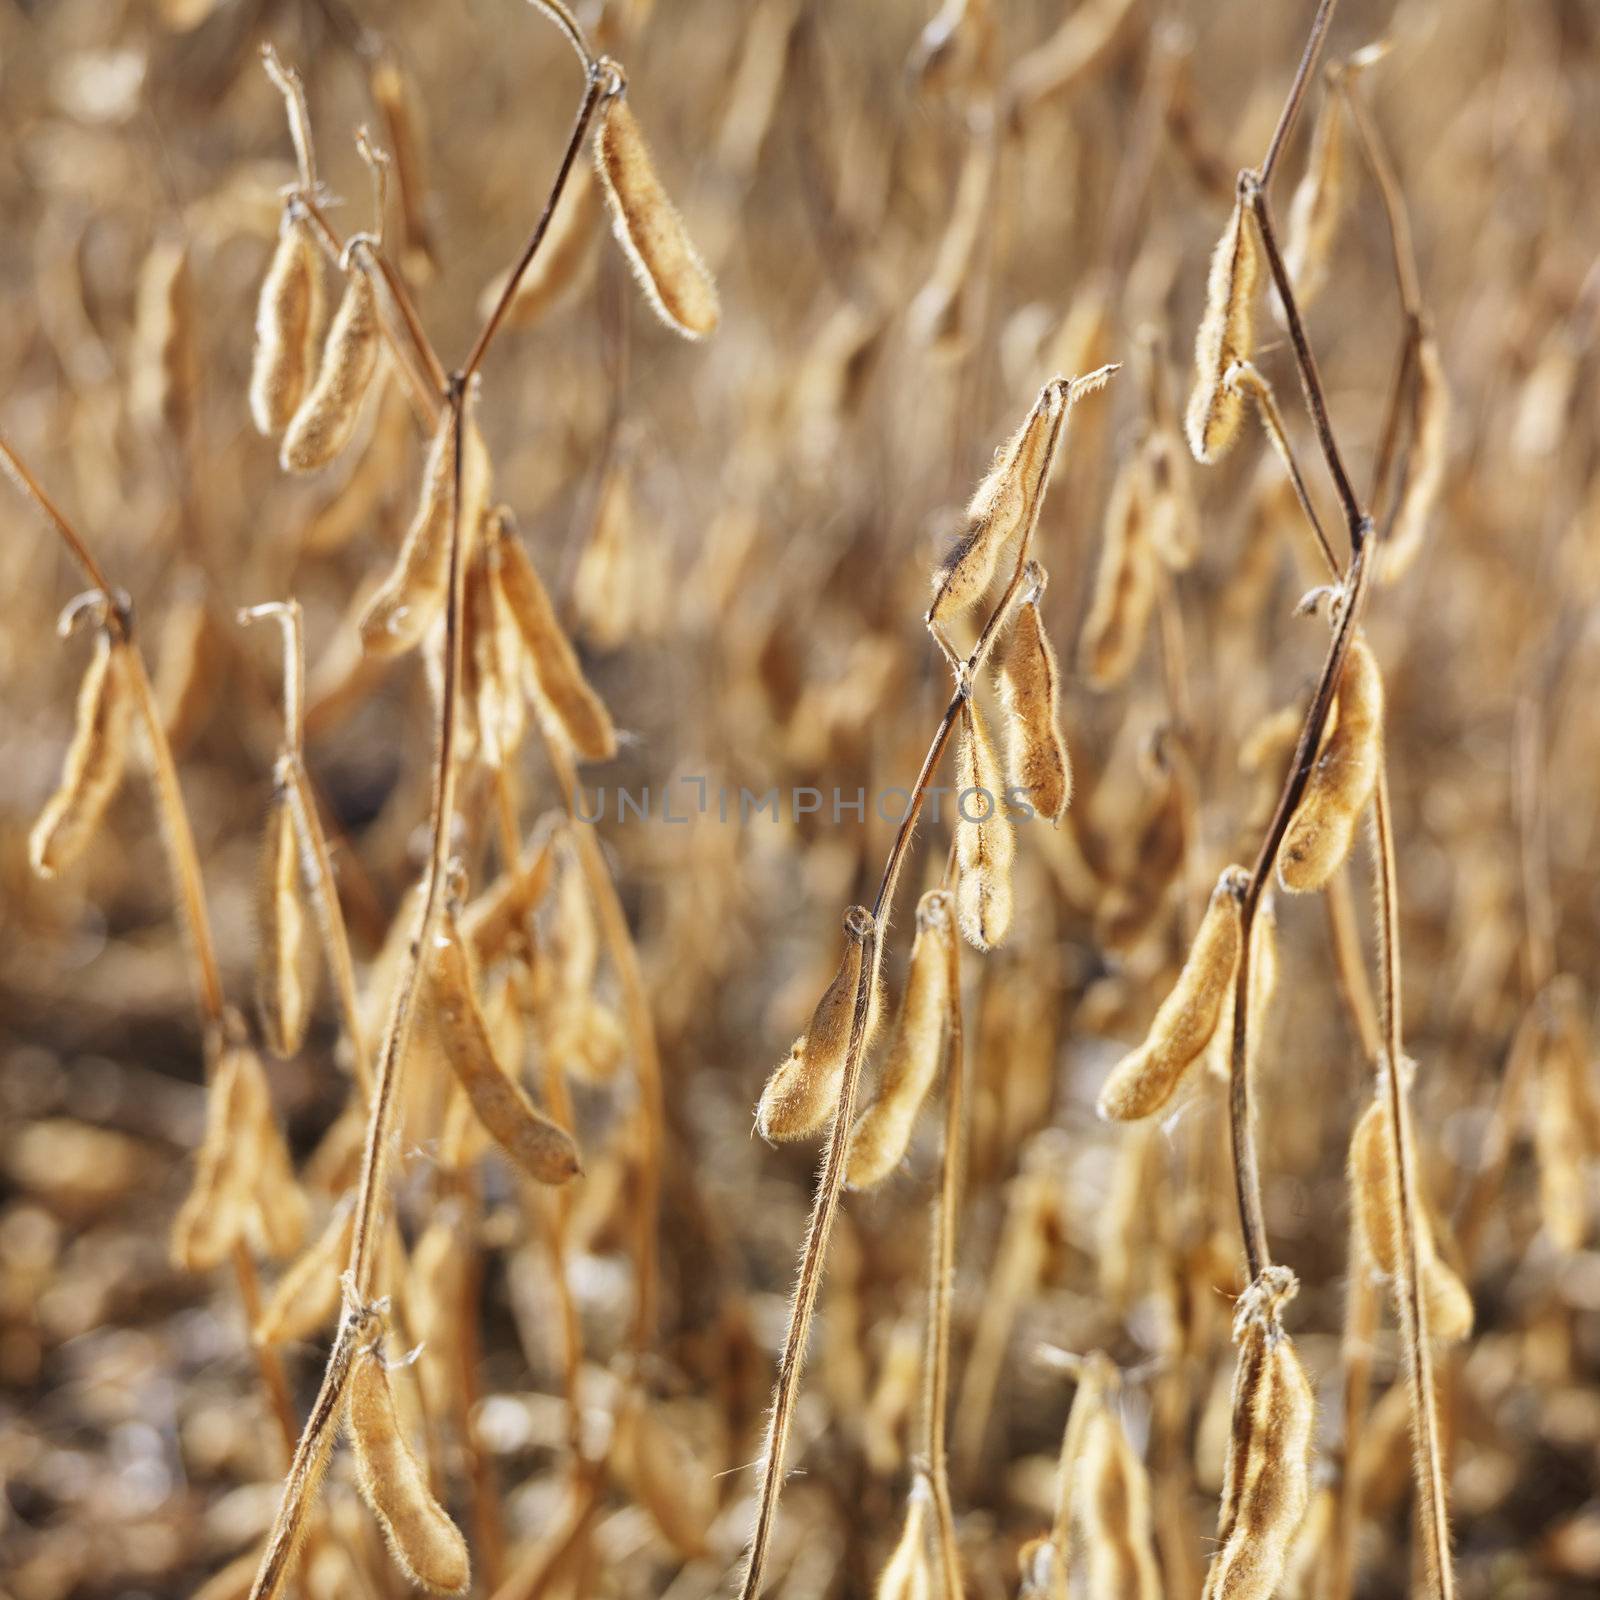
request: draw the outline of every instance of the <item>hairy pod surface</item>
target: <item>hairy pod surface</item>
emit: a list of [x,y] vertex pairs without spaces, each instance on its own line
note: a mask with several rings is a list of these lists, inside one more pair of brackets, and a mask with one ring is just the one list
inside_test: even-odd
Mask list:
[[333,1212],[321,1233],[279,1279],[265,1303],[252,1335],[259,1345],[277,1345],[306,1339],[322,1330],[335,1316],[341,1303],[341,1275],[347,1259],[355,1215],[351,1205],[342,1203]]
[[1197,331],[1195,352],[1196,382],[1186,411],[1185,428],[1192,453],[1199,462],[1209,464],[1221,458],[1237,439],[1243,412],[1243,397],[1223,381],[1233,363],[1248,360],[1253,350],[1253,299],[1259,272],[1259,250],[1244,196],[1240,194],[1211,260],[1205,309]]
[[857,1121],[852,1137],[846,1183],[856,1189],[870,1188],[884,1180],[903,1160],[917,1115],[937,1075],[951,1002],[950,986],[953,931],[948,895],[936,890],[923,896],[917,910],[917,925],[905,991],[874,1097]]
[[979,712],[969,696],[962,708],[962,726],[956,764],[955,854],[960,876],[956,885],[959,929],[970,945],[983,952],[999,946],[1008,935],[1013,911],[1012,867],[1015,853],[1015,830],[1003,810],[1003,782],[999,762]]
[[1217,1029],[1237,968],[1242,941],[1243,869],[1236,866],[1225,869],[1211,897],[1188,956],[1173,989],[1158,1009],[1144,1044],[1114,1065],[1096,1104],[1101,1118],[1124,1121],[1150,1116],[1166,1106],[1191,1065],[1204,1052]]
[[1137,660],[1156,595],[1156,569],[1150,534],[1150,486],[1144,458],[1134,451],[1121,464],[1111,490],[1090,606],[1079,640],[1079,670],[1094,688],[1107,691],[1125,681]]
[[961,614],[977,602],[992,581],[1001,552],[1035,514],[1044,494],[1067,400],[1067,384],[1056,378],[1043,387],[1033,407],[1015,434],[997,451],[993,465],[975,491],[967,508],[968,528],[933,575],[932,619],[940,622]]
[[367,271],[358,264],[352,266],[345,291],[328,332],[315,380],[290,420],[280,447],[280,464],[286,472],[309,473],[326,466],[349,445],[380,356],[380,333],[375,289]]
[[1337,721],[1327,736],[1284,837],[1278,859],[1279,882],[1292,893],[1321,890],[1348,855],[1359,820],[1372,795],[1382,757],[1384,686],[1376,660],[1363,637],[1351,639],[1339,687]]
[[78,691],[74,736],[67,750],[61,781],[41,811],[29,835],[29,857],[35,872],[50,879],[79,859],[97,831],[125,771],[134,705],[125,646],[102,630]]
[[279,236],[259,297],[255,327],[255,344],[249,392],[250,411],[258,432],[273,438],[289,424],[303,396],[317,361],[317,341],[322,315],[322,284],[320,252],[309,221],[293,207],[285,209]]
[[263,1037],[272,1053],[283,1059],[295,1054],[303,1043],[314,996],[317,967],[310,937],[312,919],[307,906],[301,872],[300,844],[289,794],[282,789],[272,797],[258,870],[256,996]]
[[[1387,1104],[1383,1098],[1375,1098],[1358,1121],[1352,1135],[1347,1171],[1354,1218],[1366,1252],[1376,1272],[1393,1283],[1398,1281],[1403,1241]],[[1428,1334],[1447,1343],[1459,1342],[1470,1334],[1474,1320],[1473,1298],[1460,1277],[1440,1256],[1421,1195],[1414,1196],[1414,1222],[1417,1238],[1421,1292],[1425,1300]]]
[[701,339],[715,330],[721,313],[714,280],[690,241],[681,218],[657,176],[647,144],[625,96],[618,94],[604,104],[594,142],[595,162],[612,215],[613,230],[648,301],[666,324],[688,338]]
[[926,1478],[919,1473],[914,1479],[908,1496],[906,1514],[900,1537],[880,1576],[873,1600],[930,1600],[935,1591],[933,1568],[929,1553],[928,1520],[933,1501],[931,1487]]
[[1282,1576],[1290,1544],[1304,1516],[1309,1498],[1309,1465],[1314,1406],[1313,1392],[1290,1338],[1281,1330],[1280,1307],[1296,1286],[1287,1268],[1271,1267],[1241,1297],[1234,1335],[1239,1347],[1232,1398],[1232,1424],[1228,1444],[1215,1553],[1207,1573],[1202,1600],[1270,1600]]
[[1149,1479],[1143,1464],[1130,1445],[1112,1399],[1106,1396],[1087,1420],[1082,1449],[1080,1506],[1086,1562],[1086,1595],[1091,1600],[1161,1600],[1161,1584],[1153,1546],[1153,1529]]
[[379,1522],[396,1563],[409,1580],[433,1592],[453,1595],[465,1592],[470,1576],[468,1549],[460,1531],[431,1493],[425,1471],[404,1435],[384,1359],[376,1346],[357,1353],[348,1384],[345,1415],[353,1447],[361,1492]]
[[439,1036],[449,1061],[480,1122],[511,1159],[534,1180],[547,1184],[564,1184],[582,1170],[572,1136],[537,1109],[496,1060],[489,1031],[477,999],[466,946],[454,917],[447,912],[435,941],[429,972],[429,989]]
[[559,622],[547,592],[505,508],[497,508],[489,517],[491,570],[520,635],[542,700],[578,755],[588,761],[604,761],[616,754],[616,735],[610,714],[583,674],[575,650]]
[[[367,653],[382,657],[400,653],[417,645],[446,606],[448,597],[454,478],[454,427],[448,407],[441,414],[425,463],[418,507],[404,537],[394,569],[368,603],[358,623],[363,645]],[[459,527],[463,543],[473,538],[489,485],[488,458],[477,430],[470,422],[465,428]]]
[[1007,770],[1013,787],[1023,792],[1035,811],[1056,823],[1064,813],[1071,799],[1072,775],[1068,749],[1060,727],[1059,704],[1060,675],[1055,651],[1044,628],[1036,597],[1021,605],[998,650],[999,690],[1006,717]]
[[[864,907],[854,906],[844,916],[845,947],[840,967],[816,1006],[806,1032],[796,1039],[787,1058],[774,1070],[763,1091],[757,1109],[757,1127],[763,1138],[773,1142],[803,1138],[821,1128],[834,1113],[842,1086],[860,985],[863,981],[865,940],[873,933],[873,918]],[[864,1057],[870,1046],[879,1010],[877,994],[869,998],[865,1035],[861,1048]]]

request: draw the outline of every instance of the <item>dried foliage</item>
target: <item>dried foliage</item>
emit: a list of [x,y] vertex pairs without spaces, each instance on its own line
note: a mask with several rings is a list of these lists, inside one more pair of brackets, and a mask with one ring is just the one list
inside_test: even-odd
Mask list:
[[110,5],[64,0],[0,15],[5,279],[5,787],[0,809],[0,1591],[20,1599],[468,1594],[488,1600],[987,1600],[1568,1599],[1600,1586],[1600,1059],[1596,1056],[1600,601],[1600,227],[1588,193],[1600,142],[1600,24],[1584,5],[1087,0],[820,0]]

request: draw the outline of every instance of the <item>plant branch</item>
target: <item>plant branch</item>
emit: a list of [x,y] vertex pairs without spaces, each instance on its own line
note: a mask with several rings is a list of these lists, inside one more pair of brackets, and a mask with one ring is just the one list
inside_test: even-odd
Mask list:
[[1282,149],[1293,127],[1323,45],[1337,0],[1320,0],[1310,32],[1284,105],[1281,111],[1259,171],[1260,181],[1263,189],[1269,184]]

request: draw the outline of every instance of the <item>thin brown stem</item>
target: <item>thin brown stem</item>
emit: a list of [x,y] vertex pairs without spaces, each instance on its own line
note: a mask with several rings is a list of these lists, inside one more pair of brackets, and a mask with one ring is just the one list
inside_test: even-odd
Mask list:
[[1421,1286],[1422,1259],[1417,1213],[1415,1157],[1402,1042],[1401,982],[1396,861],[1386,771],[1380,761],[1373,807],[1373,828],[1378,859],[1378,907],[1385,1046],[1379,1093],[1386,1096],[1400,1238],[1395,1288],[1404,1339],[1413,1418],[1416,1474],[1429,1569],[1438,1600],[1453,1600],[1455,1586],[1444,1469],[1426,1302]]
[[103,596],[107,604],[108,624],[121,633],[124,627],[119,592],[113,588],[100,565],[67,518],[60,511],[25,464],[4,438],[0,436],[0,457],[7,473],[25,497],[31,499],[66,545],[70,553],[90,582]]
[[[959,944],[952,920],[947,939],[949,1006],[946,1022],[946,1091],[939,1187],[932,1208],[928,1318],[925,1349],[922,1434],[933,1494],[945,1600],[958,1600],[962,1593],[960,1561],[949,1483],[947,1437],[950,1360],[950,1326],[963,1162],[965,1075],[964,1026],[960,987]],[[953,906],[946,904],[945,917],[953,918]]]
[[[620,92],[620,75],[612,65],[602,59],[587,62],[587,83],[570,135],[545,204],[517,262],[507,279],[497,302],[482,327],[463,366],[463,374],[469,379],[478,369],[514,299],[519,286],[546,235],[555,211],[602,97]],[[544,4],[546,0],[532,0],[536,4]]]
[[1250,362],[1241,362],[1231,369],[1226,381],[1253,401],[1264,428],[1289,476],[1296,498],[1311,529],[1330,576],[1337,578],[1340,566],[1312,502],[1272,387]]
[[1250,206],[1284,313],[1309,413],[1347,523],[1353,549],[1360,542],[1367,519],[1361,509],[1334,436],[1315,355],[1307,337],[1290,278],[1280,250],[1264,181],[1248,173],[1240,175],[1246,199]]
[[1324,43],[1337,0],[1321,0],[1290,88],[1259,170],[1262,187],[1269,184],[1278,159],[1294,124]]
[[399,1110],[401,1084],[423,976],[445,892],[457,777],[465,579],[461,510],[466,397],[465,385],[453,381],[449,396],[454,438],[449,568],[441,700],[437,726],[430,823],[430,847],[416,927],[398,979],[379,1052],[357,1192],[343,1312],[321,1391],[302,1431],[275,1524],[250,1600],[268,1600],[285,1581],[321,1472],[297,1470],[305,1464],[325,1462],[357,1326],[368,1321],[383,1232],[387,1161]]
[[1360,538],[1345,582],[1342,608],[1282,792],[1253,865],[1242,903],[1241,954],[1235,985],[1229,1107],[1235,1185],[1250,1281],[1254,1281],[1271,1262],[1261,1198],[1259,1165],[1253,1130],[1248,1062],[1249,995],[1253,925],[1260,898],[1271,876],[1284,834],[1308,782],[1335,697],[1349,645],[1357,629],[1372,572],[1370,542]]
[[1350,1015],[1364,1058],[1376,1061],[1382,1045],[1377,1008],[1361,952],[1347,868],[1341,866],[1325,886],[1324,899],[1337,982],[1346,1008]]
[[[297,1427],[288,1383],[277,1349],[269,1344],[250,1338],[259,1374],[268,1398],[273,1418],[283,1442],[284,1460],[292,1457],[297,1441]],[[230,1254],[247,1330],[253,1330],[261,1320],[261,1300],[259,1278],[254,1260],[244,1242],[237,1240]]]
[[316,910],[323,947],[334,981],[344,1032],[350,1047],[355,1077],[364,1100],[370,1104],[373,1091],[372,1073],[365,1042],[352,956],[329,848],[306,771],[303,746],[304,660],[302,613],[298,602],[292,599],[240,610],[237,620],[244,625],[269,617],[282,627],[284,644],[284,745],[275,769],[275,779],[286,795],[301,848],[302,870]]

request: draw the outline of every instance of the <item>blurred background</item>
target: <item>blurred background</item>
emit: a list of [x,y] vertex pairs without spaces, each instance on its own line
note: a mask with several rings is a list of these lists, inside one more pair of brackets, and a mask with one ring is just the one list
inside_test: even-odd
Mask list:
[[[581,225],[562,289],[504,331],[488,358],[477,416],[521,534],[623,736],[581,782],[637,944],[660,1048],[666,1101],[656,1346],[645,1364],[661,1427],[703,1488],[693,1538],[619,1477],[543,1582],[547,1594],[675,1597],[719,1593],[750,1515],[751,1472],[817,1154],[751,1136],[752,1108],[833,971],[842,909],[871,897],[893,829],[867,808],[740,818],[739,791],[910,785],[950,690],[923,623],[929,577],[993,453],[1053,372],[1124,369],[1074,412],[1040,527],[1077,791],[1067,822],[1019,828],[1018,911],[1010,941],[983,959],[965,951],[970,1121],[954,1329],[953,1475],[969,1593],[1015,1593],[1016,1549],[1048,1521],[1070,1383],[1036,1358],[1039,1344],[1106,1349],[1128,1374],[1126,1426],[1151,1463],[1169,1596],[1199,1594],[1219,1479],[1231,1374],[1225,1295],[1240,1287],[1218,1084],[1198,1084],[1159,1129],[1108,1128],[1092,1104],[1106,1066],[1144,1034],[1219,870],[1254,854],[1288,746],[1241,767],[1264,718],[1305,701],[1326,641],[1293,605],[1323,575],[1280,468],[1255,423],[1219,467],[1189,465],[1199,552],[1182,570],[1162,567],[1136,652],[1118,682],[1093,687],[1078,666],[1109,501],[1154,412],[1183,404],[1210,253],[1231,207],[1234,173],[1261,159],[1313,9],[1220,0],[1020,0],[935,13],[926,0],[628,0],[582,11],[585,26],[625,66],[665,184],[718,278],[722,325],[703,346],[679,340],[650,314],[598,214]],[[354,621],[411,518],[422,436],[393,384],[367,406],[355,446],[326,473],[294,479],[246,406],[256,297],[293,176],[282,100],[258,61],[266,40],[305,78],[329,214],[342,235],[370,225],[360,125],[408,169],[391,183],[387,246],[447,367],[475,335],[485,286],[515,257],[554,174],[583,87],[571,49],[535,10],[512,0],[51,0],[0,7],[0,426],[133,603],[178,762],[227,991],[248,1009],[257,944],[257,863],[280,735],[279,656],[268,630],[241,629],[237,608],[294,595],[306,611],[308,758],[364,987],[425,848],[434,702],[417,655],[363,663]],[[1385,39],[1357,88],[1393,162],[1449,393],[1448,449],[1425,544],[1404,577],[1375,594],[1366,622],[1388,689],[1408,1034],[1423,1168],[1438,1227],[1481,1213],[1455,1254],[1477,1309],[1473,1338],[1440,1355],[1463,1594],[1468,1596],[1592,1594],[1600,1578],[1600,1256],[1593,1243],[1600,738],[1600,15],[1579,0],[1345,0],[1328,62]],[[26,834],[57,783],[88,652],[54,631],[60,609],[84,586],[57,539],[9,486],[0,505],[0,1585],[17,1598],[182,1594],[247,1555],[270,1523],[282,1466],[232,1280],[169,1261],[167,1238],[205,1116],[201,1034],[149,787],[134,771],[84,859],[56,881],[36,877]],[[1392,1595],[1411,1581],[1410,1474],[1398,1356],[1386,1318],[1365,1456],[1346,1459],[1340,1373],[1347,1215],[1343,1165],[1352,1122],[1371,1091],[1320,904],[1280,900],[1281,977],[1258,1063],[1267,1222],[1303,1283],[1291,1318],[1318,1392],[1319,1490],[1358,1476],[1355,1593]],[[928,1203],[937,1167],[937,1121],[919,1123],[905,1171],[844,1207],[791,1454],[771,1591],[791,1596],[867,1594],[898,1535],[913,1443]],[[448,1430],[434,1464],[436,1487],[458,1509],[475,1460],[493,1472],[503,1572],[561,1526],[572,1445],[562,1423],[563,1343],[540,1207],[486,1157],[473,1235],[478,1345],[470,1440]],[[1405,329],[1375,183],[1347,126],[1343,198],[1324,285],[1306,314],[1343,450],[1368,481]],[[564,1270],[582,1327],[584,1414],[602,1432],[625,1351],[634,1100],[627,1070],[573,1082],[587,1171],[571,1199]],[[274,1104],[299,1162],[324,1147],[350,1087],[325,983],[305,1048],[270,1068]],[[1272,382],[1334,537],[1340,528],[1282,332],[1263,293],[1257,364]],[[948,828],[930,821],[890,934],[890,997],[901,988],[914,893],[942,870]],[[428,1217],[427,1120],[408,1121],[397,1177],[413,1240]],[[517,757],[519,828],[562,804],[538,739]],[[328,1592],[379,1594],[398,1584],[366,1527]],[[1279,218],[1303,172],[1328,90],[1315,81],[1275,182]],[[464,781],[462,850],[490,858],[494,805],[480,774]],[[285,1350],[298,1415],[317,1383],[325,1336]],[[150,285],[182,251],[179,331]],[[1350,873],[1360,946],[1370,955],[1364,844]],[[1319,1594],[1324,1549],[1309,1542],[1291,1592]],[[338,1530],[357,1505],[341,1462],[327,1499]],[[1550,1038],[1577,1053],[1556,1113]],[[599,1004],[621,1006],[614,963],[592,972]],[[1514,1040],[1543,1062],[1506,1087]]]

